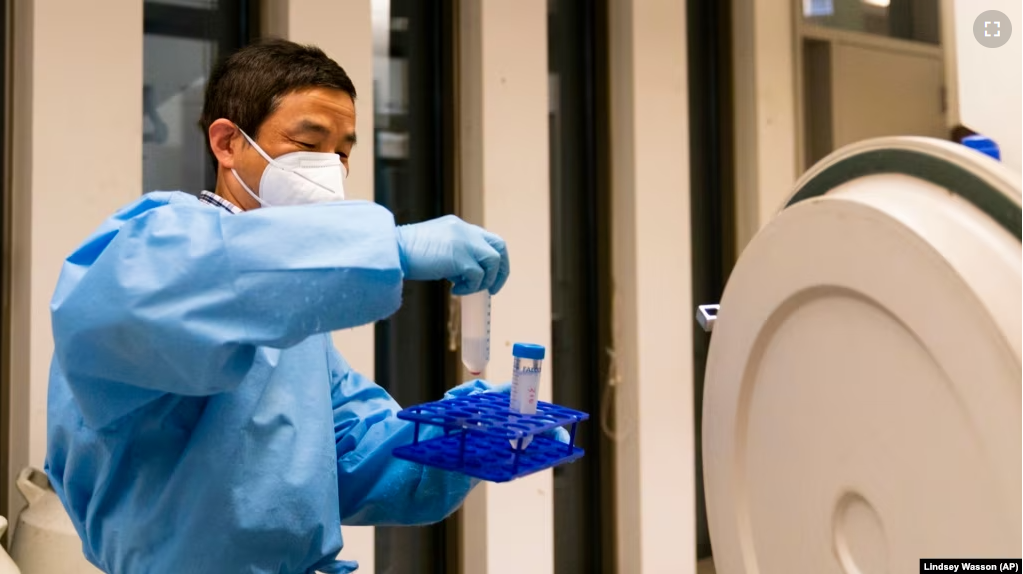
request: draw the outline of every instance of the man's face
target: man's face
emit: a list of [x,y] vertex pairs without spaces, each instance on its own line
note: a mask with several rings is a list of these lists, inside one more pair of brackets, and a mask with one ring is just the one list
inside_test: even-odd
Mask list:
[[[351,153],[356,140],[356,114],[353,100],[348,94],[340,90],[325,88],[310,88],[291,93],[282,98],[274,112],[268,117],[259,129],[258,134],[250,134],[264,151],[272,158],[298,151],[306,151],[338,154],[347,172]],[[235,168],[250,188],[259,193],[258,187],[267,162],[255,149],[245,143],[242,135],[238,134],[237,139],[242,147],[235,159]]]

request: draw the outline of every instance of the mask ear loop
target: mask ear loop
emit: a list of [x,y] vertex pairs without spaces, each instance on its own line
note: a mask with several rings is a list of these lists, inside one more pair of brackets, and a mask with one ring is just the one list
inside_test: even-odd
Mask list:
[[285,169],[279,165],[243,130],[236,124],[234,125],[247,141],[268,163],[280,169]]
[[236,180],[247,193],[260,204],[265,207],[270,207],[270,204],[269,204],[252,191],[249,187],[242,179],[234,168],[230,169],[232,174]]
[[[248,194],[260,204],[265,207],[270,207],[270,205],[255,193],[252,190],[239,175],[233,167],[230,171],[236,180]],[[234,124],[237,129],[254,149],[265,159],[272,164],[273,160],[265,153],[255,141],[250,138],[247,133],[236,124]]]

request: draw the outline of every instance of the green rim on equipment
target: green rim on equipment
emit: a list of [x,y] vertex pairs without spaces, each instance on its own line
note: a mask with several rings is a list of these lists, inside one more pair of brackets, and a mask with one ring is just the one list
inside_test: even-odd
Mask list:
[[841,184],[863,176],[886,173],[900,173],[930,182],[950,190],[970,202],[993,219],[1020,240],[1023,226],[1023,210],[1003,194],[979,177],[960,166],[928,154],[902,149],[885,149],[865,152],[844,159],[826,168],[798,190],[786,205],[788,207],[804,200],[823,195]]

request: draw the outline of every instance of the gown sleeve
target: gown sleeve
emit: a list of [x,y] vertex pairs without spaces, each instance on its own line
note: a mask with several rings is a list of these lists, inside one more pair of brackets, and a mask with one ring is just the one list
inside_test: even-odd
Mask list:
[[51,305],[56,365],[68,380],[88,422],[102,425],[160,394],[207,395],[233,390],[249,371],[257,347],[288,348],[315,334],[353,327],[387,317],[400,307],[402,278],[393,214],[375,203],[357,201],[256,210],[238,214],[202,204],[183,194],[150,194],[112,217],[65,261]]
[[[338,487],[342,525],[405,526],[423,525],[441,521],[456,510],[479,481],[464,475],[429,467],[395,458],[392,454],[393,448],[413,442],[414,425],[395,416],[401,408],[383,388],[350,368],[331,345],[329,349],[336,447],[338,458]],[[490,386],[480,380],[453,389],[448,395],[488,391]],[[423,426],[420,430],[420,440],[426,440],[443,432],[436,427]]]

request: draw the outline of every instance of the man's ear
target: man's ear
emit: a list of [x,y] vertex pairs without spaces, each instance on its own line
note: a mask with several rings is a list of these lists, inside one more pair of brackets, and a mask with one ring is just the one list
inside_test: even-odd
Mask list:
[[227,169],[232,169],[236,166],[234,161],[237,152],[240,148],[239,142],[235,141],[241,137],[238,130],[232,122],[226,119],[221,118],[213,122],[208,129],[211,151],[217,159],[219,165]]

